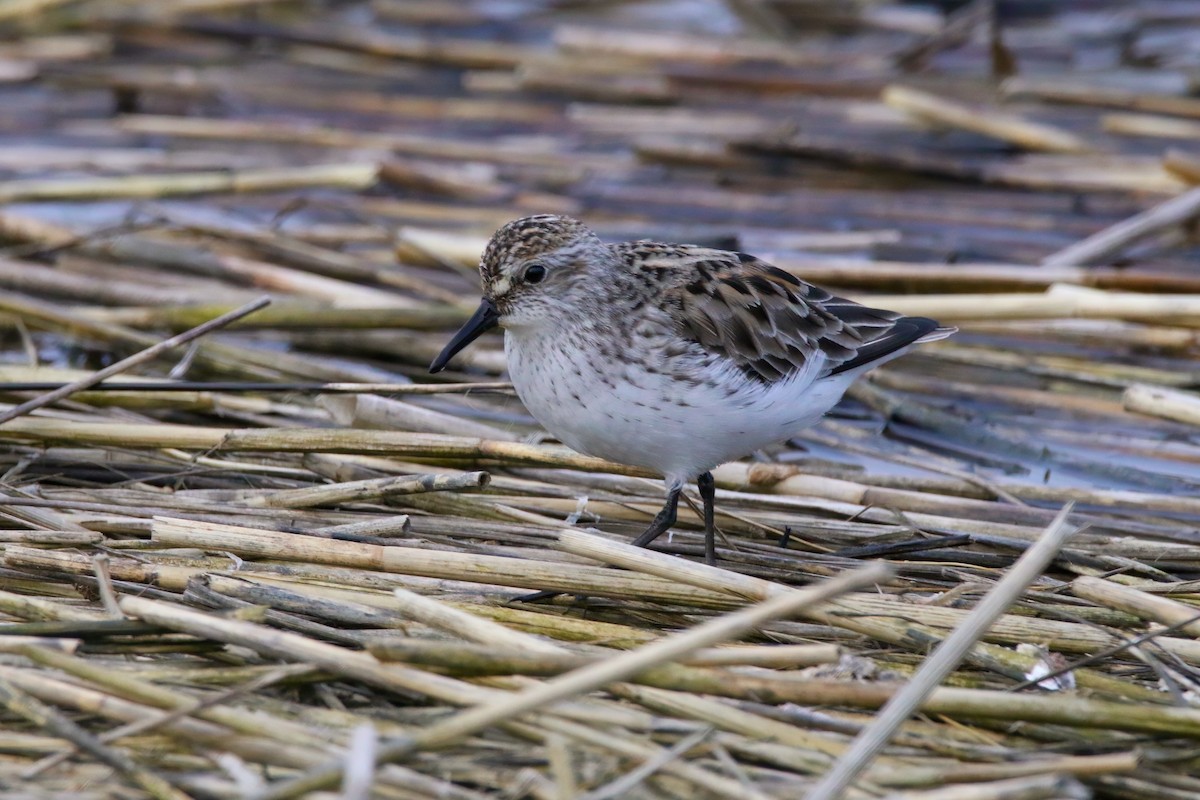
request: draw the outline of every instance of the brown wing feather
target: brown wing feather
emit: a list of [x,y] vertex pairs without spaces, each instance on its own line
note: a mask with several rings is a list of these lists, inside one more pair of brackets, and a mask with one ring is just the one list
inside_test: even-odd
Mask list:
[[938,330],[936,321],[867,307],[836,296],[748,254],[696,248],[655,246],[639,242],[641,249],[631,261],[644,269],[661,270],[669,265],[674,273],[674,286],[668,293],[669,310],[682,332],[707,349],[730,359],[751,379],[771,384],[803,369],[816,352],[825,356],[819,377],[837,374],[868,365]]

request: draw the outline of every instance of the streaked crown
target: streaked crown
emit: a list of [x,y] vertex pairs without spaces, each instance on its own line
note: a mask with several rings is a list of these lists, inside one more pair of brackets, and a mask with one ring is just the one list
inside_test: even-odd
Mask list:
[[564,216],[545,214],[526,217],[507,223],[493,235],[484,252],[480,265],[481,276],[485,287],[493,286],[514,268],[535,257],[571,247],[585,240],[595,240],[594,234],[578,220]]

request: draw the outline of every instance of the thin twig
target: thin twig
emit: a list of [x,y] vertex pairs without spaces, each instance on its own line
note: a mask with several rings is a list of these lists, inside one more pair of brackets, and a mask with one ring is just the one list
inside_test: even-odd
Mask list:
[[1200,188],[1193,189],[1143,212],[1110,226],[1087,238],[1049,256],[1041,261],[1042,266],[1062,267],[1090,264],[1117,253],[1131,243],[1171,226],[1184,224],[1200,214]]
[[889,741],[901,724],[917,710],[925,699],[957,666],[967,652],[1004,611],[1015,601],[1057,555],[1063,542],[1076,530],[1066,522],[1073,506],[1067,504],[1035,545],[1028,550],[982,600],[966,620],[939,645],[905,687],[893,697],[807,796],[807,800],[838,800],[857,776]]
[[75,393],[96,385],[108,378],[154,359],[163,353],[213,331],[219,329],[268,305],[272,301],[267,297],[263,297],[184,332],[171,337],[117,362],[86,377],[72,382],[50,392],[20,404],[0,414],[1,424],[63,399]]
[[[149,379],[142,381],[109,381],[85,387],[88,391],[190,392],[258,393],[265,392],[340,394],[400,394],[423,395],[459,393],[512,393],[512,383],[503,381],[469,383],[423,384],[401,383],[341,383],[242,381],[159,381]],[[59,390],[75,384],[51,381],[24,381],[20,382],[0,382],[0,392],[37,391]]]

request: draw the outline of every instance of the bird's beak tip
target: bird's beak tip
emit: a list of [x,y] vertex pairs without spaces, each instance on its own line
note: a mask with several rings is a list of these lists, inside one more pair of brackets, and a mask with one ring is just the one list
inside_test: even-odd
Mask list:
[[430,363],[429,374],[435,374],[443,370],[452,357],[466,347],[483,333],[499,324],[499,313],[491,299],[483,298],[478,308],[469,320],[463,325],[437,357]]

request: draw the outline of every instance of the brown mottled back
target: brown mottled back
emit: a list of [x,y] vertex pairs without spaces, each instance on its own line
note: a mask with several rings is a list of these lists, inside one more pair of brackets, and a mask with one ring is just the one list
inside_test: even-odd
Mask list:
[[749,379],[767,384],[786,380],[803,370],[814,354],[824,358],[818,378],[838,374],[877,362],[914,343],[947,336],[953,329],[939,329],[936,321],[868,307],[833,295],[751,255],[684,245],[639,242],[615,246],[632,268],[659,273],[654,279],[663,285],[660,301],[677,322],[680,335],[693,340],[737,366]]

